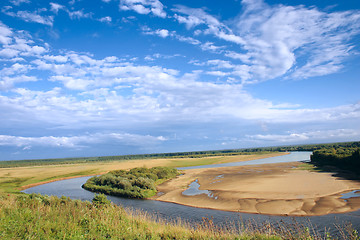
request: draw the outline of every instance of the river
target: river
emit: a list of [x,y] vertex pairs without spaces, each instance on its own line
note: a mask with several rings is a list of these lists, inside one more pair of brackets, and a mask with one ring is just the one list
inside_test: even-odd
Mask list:
[[[351,223],[354,229],[360,231],[360,210],[354,212],[337,214],[330,214],[322,216],[298,217],[275,216],[256,214],[241,213],[207,209],[196,208],[172,203],[163,202],[152,200],[146,200],[130,199],[108,196],[109,200],[124,207],[135,208],[159,216],[160,218],[172,221],[180,218],[184,221],[195,224],[203,222],[203,218],[212,219],[215,225],[223,226],[231,222],[241,222],[246,223],[250,221],[255,222],[259,224],[267,222],[274,223],[282,223],[291,225],[295,223],[310,227],[322,234],[325,230],[335,235],[339,234],[336,226],[341,226],[347,223]],[[90,177],[81,177],[72,179],[58,181],[41,185],[24,190],[25,193],[38,193],[47,195],[62,196],[66,196],[72,199],[89,200],[90,202],[95,194],[86,190],[81,187]],[[291,154],[282,156],[243,162],[191,167],[181,169],[213,167],[236,166],[258,164],[283,162],[304,161],[309,161],[311,152],[292,152]]]

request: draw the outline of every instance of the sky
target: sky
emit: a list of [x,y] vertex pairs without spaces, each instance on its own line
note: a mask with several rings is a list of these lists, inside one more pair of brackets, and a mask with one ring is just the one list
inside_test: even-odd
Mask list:
[[180,1],[150,0],[2,0],[0,4],[0,160],[9,160],[72,157],[192,151],[351,141],[360,141],[360,2],[352,0],[279,1],[269,0]]

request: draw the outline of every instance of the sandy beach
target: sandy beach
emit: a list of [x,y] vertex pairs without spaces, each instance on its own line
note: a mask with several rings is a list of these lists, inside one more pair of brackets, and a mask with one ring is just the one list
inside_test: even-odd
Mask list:
[[[321,215],[333,213],[340,213],[353,211],[360,208],[360,197],[356,197],[345,199],[341,199],[343,193],[360,189],[360,182],[348,180],[340,179],[333,177],[331,173],[317,172],[296,169],[302,163],[297,162],[293,163],[266,164],[249,166],[233,167],[227,167],[207,169],[195,169],[183,171],[183,175],[158,186],[158,190],[162,195],[153,198],[157,200],[176,203],[196,207],[222,210],[274,215],[302,216]],[[182,194],[195,179],[200,185],[200,190],[207,190],[211,192],[191,196]]]

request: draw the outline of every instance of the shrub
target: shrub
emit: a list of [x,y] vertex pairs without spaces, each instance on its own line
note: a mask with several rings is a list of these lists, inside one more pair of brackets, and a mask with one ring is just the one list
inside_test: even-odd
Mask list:
[[94,192],[123,197],[134,198],[145,198],[150,197],[156,194],[156,183],[159,183],[171,178],[175,177],[179,174],[177,170],[173,168],[163,167],[155,167],[150,169],[142,167],[140,168],[135,168],[128,170],[130,171],[120,170],[112,171],[108,173],[98,177],[94,177],[89,179],[83,186],[83,188]]
[[110,203],[111,202],[107,199],[106,195],[102,194],[95,194],[94,198],[92,200],[92,204],[97,207],[100,207],[105,205],[109,205]]

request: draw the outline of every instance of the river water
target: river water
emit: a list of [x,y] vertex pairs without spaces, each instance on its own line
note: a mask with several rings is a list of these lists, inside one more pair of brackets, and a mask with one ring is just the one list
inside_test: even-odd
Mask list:
[[[322,216],[300,217],[275,216],[256,214],[252,214],[206,209],[197,208],[171,203],[163,202],[152,200],[147,200],[129,199],[111,196],[107,196],[109,200],[116,204],[131,208],[138,209],[171,221],[175,221],[180,218],[184,221],[194,224],[202,223],[203,218],[212,219],[215,225],[224,226],[228,224],[241,222],[246,223],[250,221],[255,222],[260,226],[264,223],[270,222],[275,224],[279,223],[287,225],[298,224],[310,227],[320,233],[326,231],[335,235],[339,234],[337,226],[342,226],[347,223],[351,223],[354,229],[360,231],[360,210],[354,212],[338,214],[330,214]],[[41,185],[24,190],[25,193],[38,193],[48,195],[52,195],[60,197],[65,196],[75,199],[86,200],[91,201],[95,194],[86,190],[81,187],[90,177],[81,177],[72,179],[64,180]],[[243,162],[202,166],[191,167],[182,169],[196,168],[234,166],[283,162],[304,161],[308,161],[311,152],[292,152],[291,154],[282,156]]]

